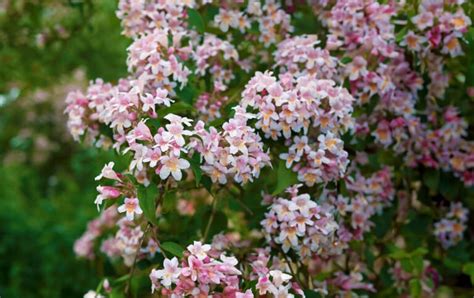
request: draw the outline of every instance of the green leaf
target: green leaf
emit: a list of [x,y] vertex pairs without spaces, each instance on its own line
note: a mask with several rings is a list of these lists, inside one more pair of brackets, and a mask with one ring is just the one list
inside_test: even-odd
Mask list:
[[201,157],[199,153],[195,152],[193,155],[189,160],[191,168],[193,171],[195,177],[196,185],[197,186],[199,186],[202,176],[201,163],[200,161]]
[[427,254],[428,252],[428,250],[427,249],[423,247],[420,247],[415,250],[411,252],[410,251],[410,256],[422,256]]
[[432,169],[428,169],[424,172],[423,179],[424,183],[430,190],[435,191],[439,188],[438,187],[440,179],[440,172],[437,170]]
[[194,27],[200,34],[203,34],[205,31],[205,25],[203,20],[200,14],[197,10],[190,8],[187,9],[188,19],[188,23],[190,27]]
[[305,295],[305,297],[310,298],[318,298],[322,297],[320,293],[316,292],[313,290],[305,289],[307,290],[303,290],[303,291]]
[[451,200],[457,197],[458,194],[460,189],[460,183],[458,179],[456,178],[451,174],[446,173],[442,173],[439,185],[439,190],[442,195],[447,198]]
[[147,220],[155,225],[159,225],[156,217],[156,201],[158,193],[158,188],[154,185],[149,186],[151,187],[146,187],[141,185],[138,190],[138,197],[140,206]]
[[178,102],[173,104],[169,107],[158,110],[157,112],[160,118],[164,118],[167,115],[171,113],[176,114],[183,112],[190,112],[190,113],[194,111],[194,107],[187,103],[183,102]]
[[474,285],[474,262],[470,262],[470,263],[465,264],[462,269],[464,273],[470,276],[471,284]]
[[225,117],[221,117],[221,118],[214,119],[214,120],[207,123],[207,127],[217,127],[215,128],[221,127],[224,123],[225,121],[226,123],[226,119]]
[[272,194],[273,195],[277,195],[279,194],[290,186],[298,182],[297,176],[295,172],[294,172],[290,169],[286,168],[285,161],[281,160],[280,159],[277,171],[277,185],[275,189]]
[[212,182],[211,178],[207,176],[203,176],[201,179],[201,183],[207,191],[211,194],[212,194],[211,189],[212,191]]
[[160,244],[160,248],[170,253],[179,258],[182,258],[184,249],[178,244],[173,242],[165,242]]
[[409,273],[412,273],[414,268],[412,263],[409,259],[405,258],[400,260],[400,263],[403,270]]
[[411,261],[414,267],[415,271],[417,274],[421,274],[423,271],[423,257],[421,256],[415,256],[411,258]]
[[187,104],[192,106],[194,102],[194,98],[195,98],[198,92],[195,88],[190,86],[191,85],[187,85],[180,89],[176,88],[176,97],[179,98],[180,102],[183,103]]
[[403,29],[398,32],[395,38],[397,43],[401,42],[404,38],[406,35],[408,31],[408,29],[409,28],[405,27]]
[[113,281],[115,285],[116,284],[119,284],[128,280],[130,275],[129,274],[125,274],[127,275],[124,275],[118,278]]
[[123,298],[125,297],[125,293],[123,289],[123,287],[113,287],[111,292],[108,297],[113,298]]
[[410,293],[410,297],[421,297],[421,284],[419,280],[415,279],[411,279],[409,283]]
[[353,59],[350,57],[346,56],[342,58],[341,58],[340,62],[343,64],[347,64],[351,62],[352,62]]

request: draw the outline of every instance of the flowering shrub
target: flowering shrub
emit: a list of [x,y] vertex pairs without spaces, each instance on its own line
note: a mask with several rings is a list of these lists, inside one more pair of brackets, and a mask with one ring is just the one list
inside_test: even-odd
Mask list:
[[117,13],[125,36],[132,38],[127,51],[128,75],[114,84],[96,78],[85,91],[72,91],[67,97],[68,127],[75,140],[118,153],[96,178],[100,183],[95,203],[101,213],[75,245],[77,255],[91,259],[98,254],[105,254],[114,269],[95,291],[85,295],[143,295],[217,297],[258,297],[263,294],[276,297],[378,295],[423,297],[470,287],[463,274],[474,275],[470,237],[467,232],[474,180],[474,145],[468,119],[472,106],[474,69],[462,65],[473,59],[474,33],[468,13],[473,6],[463,1],[434,0],[387,2],[373,0],[299,1],[140,1],[120,0]]

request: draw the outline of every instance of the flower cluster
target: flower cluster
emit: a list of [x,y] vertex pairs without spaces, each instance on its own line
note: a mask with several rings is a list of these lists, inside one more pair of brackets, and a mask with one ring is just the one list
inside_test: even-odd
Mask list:
[[[431,265],[429,261],[422,259],[422,264],[421,273],[418,277],[421,285],[421,291],[424,296],[434,296],[439,285],[441,280],[441,276],[440,276],[438,271]],[[408,295],[410,291],[410,280],[413,280],[414,274],[406,271],[400,261],[397,261],[390,270],[391,275],[395,283],[396,288],[398,293],[402,295]]]
[[264,249],[257,249],[249,256],[248,261],[252,269],[249,279],[255,281],[257,281],[256,288],[258,295],[268,295],[270,294],[274,297],[294,297],[294,293],[305,298],[305,296],[297,282],[294,281],[294,277],[288,273],[289,271],[288,264],[284,262],[277,256],[270,257],[270,248]]
[[383,143],[385,147],[393,145],[393,149],[399,154],[405,154],[404,159],[407,165],[411,167],[422,165],[428,168],[440,169],[453,172],[455,176],[459,177],[467,186],[474,185],[474,157],[473,153],[474,143],[465,139],[467,135],[467,124],[465,120],[459,116],[458,110],[451,106],[443,110],[439,118],[438,113],[434,111],[430,115],[429,123],[423,123],[417,118],[413,118],[409,120],[400,117],[396,118],[389,122],[385,121],[379,122],[376,129],[373,134],[377,142]]
[[329,50],[316,47],[320,42],[317,35],[303,35],[288,38],[279,43],[276,52],[274,53],[276,65],[281,68],[282,73],[287,71],[297,77],[309,74],[313,75],[319,79],[329,79],[338,80],[338,63],[337,58],[330,56]]
[[330,283],[339,288],[342,293],[346,293],[358,289],[367,290],[365,291],[375,292],[374,286],[369,283],[363,282],[363,277],[361,273],[357,272],[351,272],[350,274],[346,274],[340,271],[339,270],[334,278],[329,281]]
[[218,94],[202,93],[198,98],[195,104],[196,109],[199,113],[200,120],[206,122],[221,118],[222,117],[221,110],[222,106],[228,101],[228,97]]
[[[287,297],[292,298],[296,296],[290,293],[292,286],[293,285],[289,282],[292,278],[292,276],[283,272],[279,270],[270,270],[269,273],[259,278],[255,288],[258,290],[259,295],[265,295],[270,294],[274,297]],[[298,294],[304,296],[304,294],[302,295],[301,290]]]
[[[237,29],[242,33],[250,31],[253,22],[258,23],[258,33],[259,31],[258,41],[262,43],[267,47],[278,42],[278,39],[285,36],[289,32],[293,31],[290,21],[290,15],[284,11],[276,1],[272,0],[265,0],[263,6],[260,0],[249,0],[244,11],[240,11],[237,9],[225,8],[223,7],[219,9],[219,13],[214,17],[214,25],[219,28],[222,32],[227,32],[230,28]],[[236,6],[240,4],[236,2]]]
[[118,9],[116,13],[119,19],[121,19],[121,24],[124,29],[123,34],[130,37],[136,37],[154,30],[165,30],[169,29],[176,32],[182,32],[186,30],[187,25],[185,21],[186,11],[184,10],[188,7],[193,7],[194,1],[166,1],[124,0],[119,0]]
[[443,247],[446,249],[456,244],[463,239],[463,234],[466,229],[466,225],[468,218],[469,211],[465,208],[464,208],[460,202],[456,203],[451,203],[450,209],[444,218],[439,221],[435,223],[434,228],[435,226],[434,234]]
[[118,257],[122,257],[123,261],[126,266],[132,266],[137,256],[140,251],[140,246],[141,240],[144,235],[144,233],[140,226],[133,226],[131,222],[125,219],[122,219],[117,222],[119,228],[114,237],[109,238],[102,242],[101,247],[101,251],[111,258]]
[[[340,61],[348,60],[341,71],[349,79],[351,86],[351,93],[361,105],[375,100],[375,108],[370,110],[372,114],[360,116],[357,120],[356,131],[370,133],[378,143],[386,147],[396,142],[394,148],[397,153],[404,154],[407,165],[412,166],[420,164],[452,171],[468,185],[472,184],[472,171],[469,166],[456,169],[450,163],[451,158],[455,163],[461,156],[469,158],[467,152],[472,151],[472,146],[463,142],[452,142],[438,138],[438,132],[431,130],[415,108],[415,104],[421,100],[420,91],[426,88],[428,99],[443,98],[450,79],[446,72],[444,53],[454,57],[462,54],[461,40],[471,22],[461,6],[464,1],[421,1],[415,8],[415,14],[411,13],[412,8],[404,3],[397,4],[393,3],[381,4],[376,1],[342,0],[331,6],[327,2],[315,4],[314,8],[325,10],[320,14],[320,19],[328,28],[326,47],[331,53],[343,50],[344,56]],[[427,102],[429,113],[437,113],[439,109],[433,102]],[[406,26],[405,31],[397,32],[395,24],[402,24]],[[459,128],[454,131],[464,134],[463,129]],[[446,148],[457,148],[456,152]],[[412,16],[405,21],[407,14]],[[419,63],[412,63],[414,58]]]
[[[68,127],[76,140],[83,138],[102,148],[110,147],[127,156],[128,168],[120,173],[113,170],[114,163],[106,165],[96,180],[109,179],[97,188],[99,193],[95,202],[99,206],[117,201],[113,212],[123,214],[114,235],[102,242],[101,250],[111,258],[119,257],[132,269],[147,256],[150,262],[158,251],[165,257],[163,267],[151,270],[152,291],[162,296],[251,297],[255,295],[282,297],[304,296],[310,288],[324,295],[345,296],[365,291],[373,292],[384,282],[380,278],[390,267],[395,281],[403,293],[419,279],[423,293],[432,294],[436,271],[417,254],[415,270],[409,271],[397,256],[415,256],[407,250],[416,245],[406,231],[423,209],[433,207],[417,197],[429,187],[431,197],[435,190],[424,175],[425,171],[449,172],[469,186],[474,184],[474,144],[470,140],[469,122],[460,116],[467,110],[442,100],[452,82],[467,86],[468,71],[450,72],[459,63],[465,36],[471,23],[462,0],[381,1],[375,0],[318,0],[277,2],[273,0],[209,1],[120,0],[118,13],[125,35],[132,38],[127,60],[129,75],[114,85],[98,80],[91,83],[86,93],[72,92],[67,99]],[[435,224],[434,235],[446,249],[460,242],[467,225],[467,212],[460,203],[453,203],[447,216]],[[157,230],[172,234],[182,229],[172,224],[183,219],[190,225],[184,243],[201,236],[204,242],[213,235],[212,245],[195,242],[178,258],[169,259],[167,245],[160,245],[156,235]],[[395,223],[384,235],[383,241],[373,240],[375,223],[396,199],[389,212],[396,212]],[[91,258],[93,243],[98,234],[92,227],[77,243],[81,255]],[[256,193],[264,193],[275,184],[275,195],[263,195],[263,208],[253,208],[250,202]],[[140,197],[142,187],[159,189],[158,197]],[[323,24],[319,33],[301,23],[317,19]],[[280,190],[295,182],[301,183],[289,187],[284,195],[278,195]],[[435,237],[427,232],[423,243],[428,243]],[[204,215],[212,198],[210,218]],[[441,185],[436,200],[444,201]],[[216,235],[217,222],[226,228]],[[312,16],[308,4],[317,12]],[[399,255],[389,252],[400,248]]]
[[169,37],[170,32],[166,30],[156,30],[148,34],[140,37],[133,41],[129,48],[127,63],[129,70],[134,72],[134,75],[140,83],[139,90],[147,86],[151,91],[160,88],[170,91],[179,83],[181,87],[186,85],[188,77],[191,72],[184,64],[192,52],[191,46],[183,41],[185,36],[185,32],[175,33],[171,39]]
[[257,120],[256,127],[260,129],[265,133],[265,137],[275,140],[283,138],[290,151],[281,154],[280,158],[286,160],[286,166],[298,173],[298,179],[310,186],[320,182],[335,180],[344,174],[348,161],[348,154],[343,148],[343,142],[340,138],[340,134],[350,128],[352,123],[351,115],[353,98],[345,88],[335,86],[335,82],[330,80],[320,80],[310,75],[306,75],[295,78],[289,72],[279,76],[279,80],[270,72],[258,73],[250,80],[242,94],[241,106],[256,110]]
[[234,77],[233,71],[231,66],[225,68],[223,64],[230,64],[238,62],[239,59],[238,52],[230,42],[220,39],[213,35],[207,34],[204,38],[202,44],[197,47],[194,53],[194,58],[196,61],[196,75],[204,76],[207,70],[212,74],[212,80],[214,85],[214,89],[218,91],[224,91],[227,89],[227,85]]
[[77,256],[89,259],[93,259],[95,257],[94,250],[95,241],[107,230],[112,228],[115,224],[118,216],[115,206],[112,206],[103,211],[99,217],[89,222],[87,226],[87,229],[81,237],[77,239],[74,245],[74,251]]
[[178,297],[190,295],[195,297],[198,296],[227,297],[232,296],[241,297],[253,297],[250,291],[246,296],[239,290],[239,277],[241,273],[237,268],[238,260],[234,257],[221,254],[218,260],[212,257],[207,253],[212,249],[210,245],[195,241],[194,244],[188,246],[183,258],[180,263],[176,257],[172,259],[165,259],[162,269],[153,269],[150,275],[152,283],[152,292],[159,290],[161,295]]
[[344,228],[341,228],[340,236],[342,241],[347,242],[354,239],[363,240],[363,233],[370,231],[374,225],[370,219],[373,215],[382,213],[383,208],[389,206],[394,198],[395,192],[392,181],[392,173],[387,167],[373,174],[367,178],[357,171],[354,177],[349,176],[345,181],[347,189],[351,195],[347,197],[341,194],[338,195],[328,194],[329,200],[336,208],[342,219],[346,218],[350,219],[347,226],[341,222],[340,225]]
[[[153,94],[149,93],[142,94],[138,81],[121,80],[117,86],[106,84],[99,80],[90,86],[86,97],[79,92],[70,93],[67,100],[68,104],[66,111],[69,115],[68,125],[73,135],[76,139],[85,134],[90,140],[98,145],[105,146],[111,142],[110,138],[100,132],[101,125],[105,125],[112,129],[113,135],[113,147],[124,153],[131,152],[133,156],[129,169],[142,184],[148,185],[147,169],[152,169],[164,180],[171,176],[176,180],[182,180],[182,171],[190,167],[189,162],[180,157],[181,153],[186,153],[184,136],[192,136],[193,132],[185,128],[191,125],[191,119],[170,113],[163,117],[169,123],[157,129],[155,134],[150,133],[152,128],[141,117],[158,117],[155,110],[157,105],[170,106],[170,101],[167,90],[158,88]],[[117,198],[120,194],[117,189],[109,187],[98,187],[100,194],[96,201],[99,206],[105,198]],[[136,197],[128,197],[128,203],[122,208],[122,212],[138,204]],[[124,182],[116,174],[106,178]],[[108,169],[109,172],[114,170]]]
[[448,54],[453,57],[463,54],[460,42],[459,40],[471,24],[471,20],[465,13],[461,6],[464,1],[432,1],[424,0],[418,5],[417,14],[409,20],[416,27],[412,30],[409,30],[401,44],[405,46],[411,51],[420,52],[422,55],[429,51],[440,49],[442,54]]
[[245,183],[259,176],[261,168],[270,164],[270,159],[268,154],[263,149],[263,144],[259,135],[255,133],[255,130],[247,124],[248,120],[254,117],[253,115],[245,112],[242,108],[236,106],[234,117],[222,125],[222,132],[218,132],[216,128],[210,127],[209,131],[205,129],[204,123],[199,120],[194,129],[196,135],[200,137],[194,139],[190,146],[199,152],[205,163],[201,167],[204,172],[211,178],[214,183],[226,184],[229,176],[233,178],[238,183]]
[[261,222],[267,242],[280,244],[282,249],[286,254],[291,249],[297,253],[301,259],[310,258],[312,254],[325,255],[329,255],[333,253],[334,249],[337,245],[336,241],[338,225],[334,218],[333,214],[328,204],[320,205],[313,201],[308,194],[299,194],[298,188],[302,185],[296,185],[287,189],[290,198],[288,199],[281,197],[275,198],[272,203],[269,210],[265,215],[265,219]]

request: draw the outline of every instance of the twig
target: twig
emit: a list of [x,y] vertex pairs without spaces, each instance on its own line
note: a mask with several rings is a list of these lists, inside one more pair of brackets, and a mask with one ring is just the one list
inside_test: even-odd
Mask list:
[[204,242],[207,238],[210,228],[211,225],[214,219],[216,210],[217,202],[217,200],[215,196],[211,194],[213,198],[212,207],[212,209],[210,217],[205,230],[204,234],[202,238],[202,242]]
[[131,268],[129,278],[128,278],[125,290],[129,297],[131,297],[131,286],[130,288],[131,280],[132,280],[136,265],[138,258],[139,253],[144,241],[146,234],[151,226],[151,225],[149,222],[146,227],[142,237],[137,248],[133,263],[132,267]]
[[287,255],[286,255],[281,247],[282,246],[277,245],[280,251],[284,257],[285,260],[289,268],[291,273],[295,278],[297,282],[298,282],[301,287],[304,287],[304,282],[303,284],[299,277],[295,272],[292,267],[291,264],[290,260],[289,260]]

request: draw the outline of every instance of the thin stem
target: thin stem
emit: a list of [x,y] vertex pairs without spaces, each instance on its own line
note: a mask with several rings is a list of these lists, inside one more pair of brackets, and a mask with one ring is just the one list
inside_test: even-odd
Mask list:
[[212,207],[212,209],[210,217],[205,230],[204,234],[202,238],[202,242],[206,242],[204,241],[206,240],[211,226],[215,216],[217,203],[217,200],[215,196],[211,194],[213,198]]
[[144,241],[146,234],[150,228],[151,226],[150,222],[149,224],[148,222],[142,237],[141,238],[138,246],[136,250],[136,253],[134,259],[133,264],[131,268],[129,278],[128,278],[125,290],[129,297],[133,296],[131,294],[131,286],[130,288],[131,281],[133,277],[136,265],[138,258],[139,253]]
[[[142,246],[147,233],[153,225],[151,222],[147,222],[147,225],[138,245],[134,259],[127,282],[125,290],[126,294],[127,292],[128,297],[131,297],[131,286],[130,288],[132,278],[133,278],[134,273],[138,258],[139,253]],[[157,199],[155,201],[155,213],[157,208],[161,205],[164,197],[165,189],[166,191],[166,186],[160,186],[159,191],[159,195]],[[154,228],[155,235],[156,237],[156,231]],[[159,249],[163,252],[161,248]]]
[[300,286],[303,287],[305,286],[303,282],[301,281],[299,277],[293,269],[291,265],[291,263],[286,253],[284,253],[283,249],[278,244],[278,247],[284,258],[288,266],[291,273],[294,277]]

